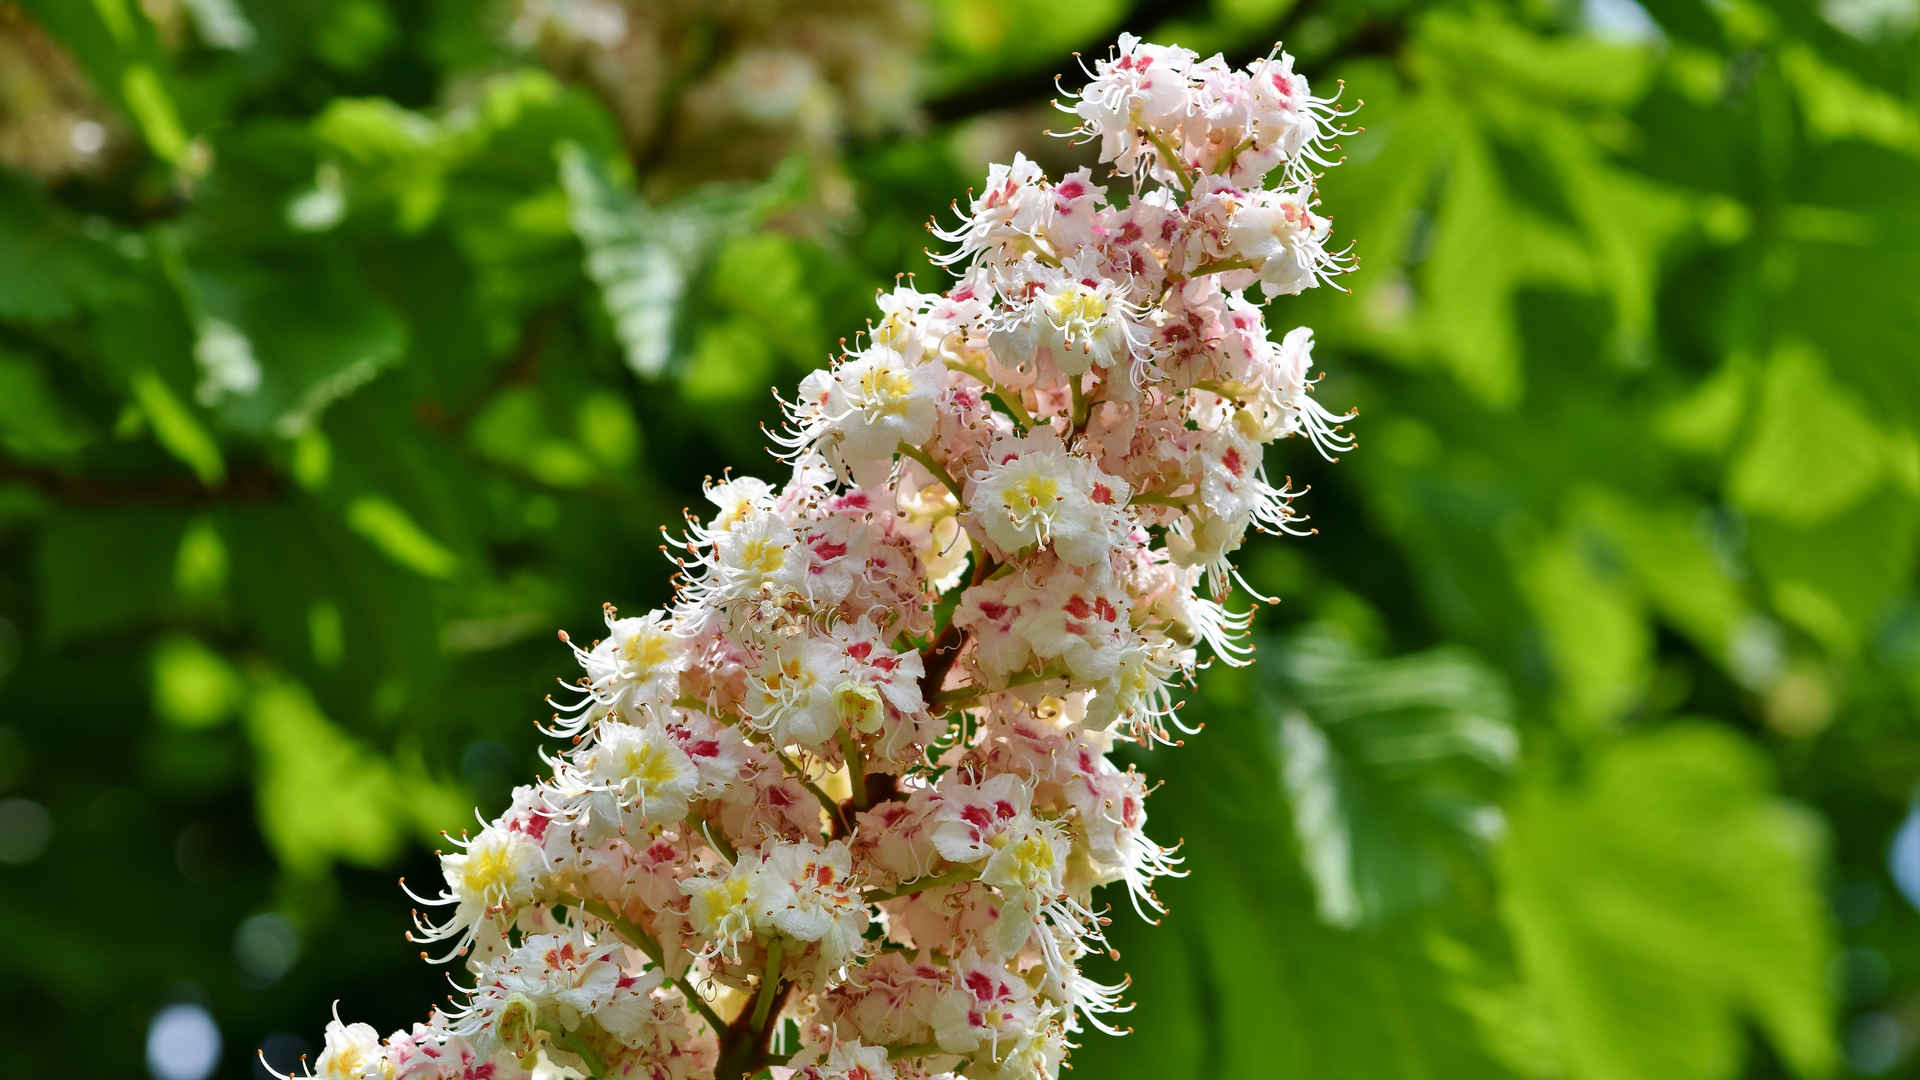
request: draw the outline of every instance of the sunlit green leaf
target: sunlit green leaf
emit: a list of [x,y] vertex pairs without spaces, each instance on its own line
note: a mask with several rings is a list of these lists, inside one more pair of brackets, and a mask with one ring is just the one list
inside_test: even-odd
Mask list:
[[1518,744],[1504,690],[1496,676],[1465,654],[1445,651],[1376,661],[1325,635],[1300,635],[1263,648],[1268,696],[1261,711],[1279,726],[1283,781],[1293,808],[1293,824],[1322,919],[1339,927],[1378,921],[1434,901],[1449,892],[1456,877],[1470,871],[1499,829],[1498,782],[1515,760]]
[[1731,468],[1729,492],[1746,509],[1794,525],[1811,526],[1855,505],[1879,484],[1884,473],[1884,442],[1881,434],[1856,403],[1852,392],[1833,378],[1806,348],[1785,348],[1773,358],[1764,375],[1755,425]]
[[195,639],[184,637],[170,637],[156,645],[151,659],[154,703],[157,712],[170,723],[185,728],[206,728],[225,722],[241,701],[244,685],[239,675],[223,657]]
[[462,797],[425,776],[417,764],[394,764],[342,731],[323,715],[303,687],[286,680],[274,680],[257,690],[247,712],[247,727],[259,759],[258,801],[262,830],[284,864],[296,873],[313,874],[335,859],[376,866],[389,860],[406,838],[430,835],[460,815]]
[[[1126,970],[1134,971],[1132,1033],[1122,1040],[1089,1034],[1074,1059],[1076,1074],[1202,1080],[1243,1076],[1312,1080],[1341,1075],[1392,1078],[1472,1077],[1499,1080],[1514,1073],[1483,1046],[1479,1022],[1496,1014],[1505,1000],[1517,1013],[1498,954],[1446,924],[1415,918],[1370,931],[1342,930],[1322,922],[1313,890],[1288,853],[1295,829],[1286,808],[1279,738],[1226,672],[1207,693],[1215,712],[1204,732],[1141,763],[1164,783],[1148,801],[1148,833],[1158,838],[1184,837],[1183,856],[1206,873],[1164,883],[1158,889],[1171,912],[1157,927],[1139,923],[1121,900],[1111,931]],[[1365,699],[1364,684],[1345,689]]]
[[353,500],[348,507],[347,520],[350,526],[395,562],[428,577],[439,578],[450,577],[459,567],[459,557],[422,529],[411,515],[390,500],[376,495],[363,495]]
[[1519,573],[1557,676],[1568,723],[1579,728],[1601,728],[1615,723],[1643,692],[1653,643],[1642,602],[1623,577],[1597,560],[1595,552],[1570,535],[1542,544],[1521,559]]
[[561,179],[570,199],[572,227],[586,251],[586,270],[598,286],[631,370],[644,377],[656,376],[665,368],[680,333],[676,318],[691,284],[723,240],[747,225],[769,197],[769,192],[716,186],[674,202],[655,207],[617,183],[605,167],[580,146],[564,146],[559,156]]
[[223,456],[217,442],[187,405],[178,398],[159,375],[150,369],[142,368],[131,373],[129,382],[134,401],[139,405],[152,429],[155,439],[174,456],[191,467],[203,484],[218,484],[226,474]]
[[1901,588],[1911,582],[1920,540],[1920,499],[1884,486],[1856,506],[1815,526],[1801,526],[1760,518],[1751,523],[1752,556],[1780,613],[1838,653],[1849,654],[1870,638],[1897,606]]
[[1822,836],[1811,816],[1776,799],[1758,752],[1728,733],[1703,727],[1682,727],[1634,737],[1594,752],[1577,774],[1561,780],[1538,774],[1515,802],[1500,861],[1505,890],[1504,912],[1530,983],[1564,1039],[1572,1075],[1588,1080],[1664,1077],[1673,1080],[1716,1080],[1737,1075],[1744,1054],[1743,1021],[1752,1019],[1800,1076],[1821,1076],[1834,1064],[1828,942],[1821,893]]

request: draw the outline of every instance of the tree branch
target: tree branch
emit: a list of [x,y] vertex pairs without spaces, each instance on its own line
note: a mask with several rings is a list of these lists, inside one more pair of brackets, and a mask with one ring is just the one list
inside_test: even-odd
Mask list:
[[[1056,93],[1054,65],[1003,73],[978,83],[923,101],[922,112],[934,123],[948,124],[986,113],[1028,105],[1051,98]],[[1337,63],[1360,56],[1394,56],[1405,41],[1406,29],[1401,19],[1363,19],[1329,51],[1303,60],[1299,70],[1313,80],[1322,76]],[[1144,34],[1169,18],[1192,13],[1193,4],[1155,0],[1143,0],[1132,5],[1120,19],[1095,38],[1081,44],[1075,52],[1091,55],[1104,53],[1122,28]],[[1251,45],[1223,53],[1230,66],[1241,67],[1267,55],[1274,41],[1282,41],[1321,6],[1322,0],[1300,0],[1262,33],[1246,35]]]
[[[1049,98],[1055,93],[1054,78],[1059,73],[1053,61],[1049,65],[1004,73],[985,82],[956,90],[924,102],[922,111],[935,123],[947,123],[983,113],[1027,104]],[[1187,13],[1193,4],[1179,0],[1135,0],[1114,25],[1076,47],[1075,53],[1104,54],[1119,29],[1124,28],[1142,32],[1172,17]],[[1303,0],[1302,6],[1310,5],[1315,0]]]
[[276,497],[288,488],[284,475],[262,465],[230,469],[221,484],[209,487],[193,476],[182,473],[96,474],[73,473],[47,466],[0,459],[0,485],[21,483],[64,505],[82,507],[152,505],[199,506],[238,501],[265,501]]

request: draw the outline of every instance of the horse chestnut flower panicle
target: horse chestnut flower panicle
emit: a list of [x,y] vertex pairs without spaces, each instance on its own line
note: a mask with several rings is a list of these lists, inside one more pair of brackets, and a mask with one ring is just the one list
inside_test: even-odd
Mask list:
[[769,1069],[780,1080],[1056,1077],[1077,1037],[1131,1006],[1078,969],[1081,958],[1107,950],[1098,887],[1117,882],[1143,918],[1165,911],[1152,882],[1181,872],[1177,854],[1146,836],[1148,782],[1109,759],[1116,741],[1177,744],[1177,694],[1207,658],[1243,665],[1250,612],[1223,602],[1238,578],[1230,559],[1250,531],[1299,532],[1293,489],[1265,475],[1266,444],[1300,434],[1323,454],[1351,446],[1338,415],[1315,401],[1308,329],[1273,340],[1249,288],[1271,298],[1335,282],[1351,263],[1329,250],[1310,186],[1343,113],[1311,92],[1281,51],[1244,70],[1126,35],[1066,109],[1123,185],[1110,193],[1085,169],[1053,182],[1025,157],[992,170],[986,191],[946,230],[957,283],[943,294],[901,286],[884,294],[870,340],[804,380],[777,437],[790,474],[781,485],[740,477],[708,486],[715,513],[679,538],[675,603],[634,618],[606,609],[606,637],[572,651],[583,670],[546,730],[567,740],[545,781],[516,790],[509,810],[441,858],[445,881],[413,935],[465,960],[473,982],[457,1005],[383,1041],[365,1024],[330,1023],[315,1069],[330,1080],[503,1080],[530,1075],[736,1080]]

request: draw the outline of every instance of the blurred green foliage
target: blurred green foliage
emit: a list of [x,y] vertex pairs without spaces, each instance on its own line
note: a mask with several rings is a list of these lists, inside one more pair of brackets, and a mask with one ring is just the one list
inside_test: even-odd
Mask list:
[[1100,1077],[1568,1077],[1591,1080],[1908,1074],[1920,1057],[1920,921],[1887,872],[1887,846],[1920,774],[1920,304],[1920,43],[1912,4],[1768,1],[1087,3],[1054,10],[1001,0],[934,3],[921,130],[841,145],[852,213],[824,210],[802,160],[750,181],[659,188],[596,96],[505,47],[504,21],[452,0],[35,1],[0,7],[0,31],[37,22],[92,81],[116,155],[108,169],[49,179],[0,170],[0,941],[0,998],[17,1072],[140,1075],[147,1019],[172,1000],[204,1004],[224,1032],[223,1076],[255,1075],[254,1046],[290,1064],[340,997],[353,1015],[395,1029],[444,993],[438,973],[412,960],[395,872],[432,877],[431,840],[532,773],[543,687],[570,665],[552,630],[592,628],[602,599],[641,608],[666,597],[657,535],[724,465],[758,472],[771,397],[864,323],[873,291],[903,269],[929,275],[922,222],[1016,147],[1068,167],[1075,148],[1041,141],[1048,73],[1124,28],[1245,59],[1281,35],[1316,80],[1345,77],[1367,128],[1323,185],[1324,204],[1364,257],[1351,289],[1274,305],[1273,319],[1317,328],[1326,402],[1359,404],[1362,447],[1334,469],[1292,445],[1270,467],[1310,484],[1320,537],[1250,545],[1249,580],[1286,601],[1263,616],[1262,663],[1202,680],[1203,735],[1138,759],[1158,779],[1154,832],[1183,839],[1191,878],[1168,884],[1164,926],[1115,925],[1139,1006],[1131,1039],[1087,1038],[1074,1075]]

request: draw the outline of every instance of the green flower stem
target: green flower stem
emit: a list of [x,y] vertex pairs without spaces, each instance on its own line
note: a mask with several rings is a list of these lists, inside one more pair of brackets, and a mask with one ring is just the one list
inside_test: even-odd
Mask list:
[[777,994],[784,955],[784,938],[775,935],[767,944],[767,958],[750,1023],[750,1029],[757,1032],[764,1030],[770,1009]]
[[842,815],[839,803],[826,794],[816,783],[808,779],[800,766],[783,751],[775,750],[774,754],[791,775],[820,802],[822,806],[843,830],[850,832],[849,824]]
[[590,1075],[589,1080],[593,1080],[608,1073],[604,1061],[592,1047],[588,1045],[578,1032],[558,1032],[555,1038],[556,1045],[579,1056],[587,1065]]
[[1193,180],[1169,143],[1163,134],[1149,127],[1143,127],[1143,130],[1163,161],[1176,176],[1185,195],[1190,199],[1193,194]]
[[1242,141],[1234,146],[1216,166],[1213,171],[1215,175],[1227,175],[1231,170],[1239,155],[1245,150],[1251,148],[1254,141],[1250,138]]
[[1222,397],[1238,400],[1243,399],[1254,393],[1253,389],[1239,384],[1224,383],[1213,380],[1199,380],[1194,385],[1195,389],[1207,391]]
[[688,825],[694,828],[707,840],[709,844],[725,858],[729,864],[737,863],[738,859],[737,852],[724,835],[724,831],[714,826],[710,821],[700,814],[689,814],[687,821]]
[[1256,269],[1256,264],[1245,256],[1205,263],[1185,273],[1185,277],[1189,279],[1211,274],[1246,269]]
[[919,448],[910,446],[903,442],[897,447],[900,453],[923,466],[950,491],[964,508],[965,502],[963,489],[944,468],[929,455]]
[[889,1060],[900,1060],[904,1059],[936,1056],[952,1053],[943,1050],[935,1043],[923,1043],[889,1048],[887,1055]]
[[986,387],[989,394],[1015,422],[1023,431],[1033,426],[1032,416],[1024,409],[1017,393],[1001,386],[983,370],[961,362],[949,360],[946,364],[947,369],[964,374],[980,382]]
[[892,890],[870,890],[863,895],[864,901],[871,904],[905,897],[924,891],[959,882],[977,880],[976,870],[971,865],[954,868],[940,874],[923,877]]
[[847,764],[852,792],[852,803],[856,811],[865,810],[867,806],[865,787],[865,766],[864,757],[858,743],[850,732],[843,728],[838,731],[837,740]]
[[999,687],[965,686],[938,692],[932,696],[930,703],[948,709],[962,706],[989,694],[1051,680],[1067,677],[1065,673],[1051,665],[1036,672],[1027,672],[1016,676]]

